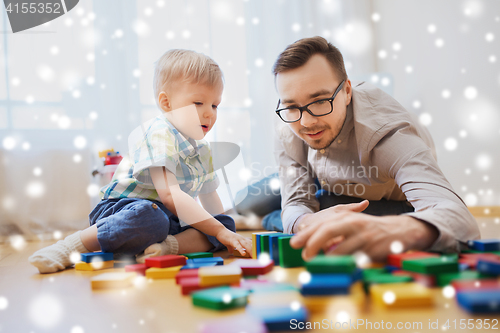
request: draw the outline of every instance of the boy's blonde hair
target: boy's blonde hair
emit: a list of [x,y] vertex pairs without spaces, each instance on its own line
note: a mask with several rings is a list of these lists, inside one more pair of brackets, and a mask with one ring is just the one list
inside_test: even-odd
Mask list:
[[221,70],[217,63],[207,55],[189,50],[177,49],[173,49],[166,52],[156,61],[154,75],[153,86],[156,103],[158,103],[158,96],[162,89],[169,89],[175,81],[180,79],[189,82],[199,84],[206,84],[210,86],[216,86],[223,83],[223,75]]

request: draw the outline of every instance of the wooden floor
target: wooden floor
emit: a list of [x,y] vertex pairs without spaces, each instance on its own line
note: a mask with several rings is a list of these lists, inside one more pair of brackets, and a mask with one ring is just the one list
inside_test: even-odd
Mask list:
[[[149,332],[174,333],[197,332],[201,323],[220,317],[244,313],[244,309],[219,312],[192,306],[190,297],[182,296],[179,288],[173,280],[162,280],[146,281],[122,290],[92,291],[90,287],[90,277],[108,271],[123,271],[123,268],[106,270],[97,272],[84,272],[71,269],[52,274],[39,275],[37,269],[28,263],[28,257],[37,250],[54,242],[29,242],[23,250],[17,251],[7,244],[0,244],[0,332],[26,333],[51,332],[79,333],[122,332]],[[422,322],[423,328],[403,330],[409,332],[434,332],[443,330],[431,330],[427,327],[430,319],[433,323],[438,319],[440,328],[449,319],[451,324],[456,319],[458,324],[461,319],[493,318],[493,316],[471,316],[458,307],[454,299],[448,299],[443,296],[440,287],[434,291],[436,304],[431,308],[384,311],[376,307],[367,298],[361,307],[357,306],[349,296],[333,297],[331,305],[325,313],[312,315],[310,321],[320,322],[324,319],[336,321],[340,317],[349,318],[354,322],[360,318],[373,324],[390,321],[395,328],[397,322]],[[267,277],[272,280],[297,284],[298,275],[304,268],[284,269],[276,267]],[[483,238],[500,238],[500,225],[492,218],[477,218]],[[225,264],[235,259],[224,252],[216,254],[225,257]],[[369,329],[364,329],[360,326],[357,331],[374,331]],[[252,232],[241,232],[244,236],[249,236]],[[462,331],[450,327],[449,332]],[[5,299],[8,303],[5,308]]]

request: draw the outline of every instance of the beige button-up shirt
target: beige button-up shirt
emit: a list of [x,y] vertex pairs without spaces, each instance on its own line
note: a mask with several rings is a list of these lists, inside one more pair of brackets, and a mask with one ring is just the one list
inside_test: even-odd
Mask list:
[[477,223],[462,200],[455,192],[437,164],[434,144],[428,130],[419,124],[409,112],[393,98],[379,89],[364,82],[353,84],[352,99],[346,110],[346,118],[340,133],[328,148],[317,150],[312,149],[283,122],[277,122],[275,140],[275,155],[280,167],[280,173],[282,204],[282,217],[284,232],[292,233],[295,222],[302,214],[318,212],[320,204],[315,197],[316,188],[313,179],[318,178],[321,188],[331,192],[371,200],[387,199],[400,201],[407,200],[413,205],[415,212],[405,214],[434,225],[439,231],[439,237],[428,250],[448,252],[456,252],[460,250],[459,241],[464,242],[471,239],[478,239],[480,235]]

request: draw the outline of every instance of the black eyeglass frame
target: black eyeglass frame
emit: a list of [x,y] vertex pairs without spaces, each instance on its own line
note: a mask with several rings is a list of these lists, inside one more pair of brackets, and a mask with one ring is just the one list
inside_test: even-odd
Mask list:
[[[312,116],[317,117],[319,117],[327,115],[333,112],[333,102],[336,96],[341,90],[345,82],[345,80],[343,80],[336,89],[332,96],[333,97],[318,100],[307,104],[301,107],[298,106],[290,107],[279,109],[278,108],[281,102],[281,100],[279,100],[275,111],[276,113],[280,118],[280,119],[286,123],[293,123],[301,120],[303,112],[306,111]],[[329,101],[331,106],[331,108],[330,112],[320,115],[316,115],[311,112],[308,108],[311,104],[317,103],[323,101]],[[289,110],[290,109],[296,109],[300,110],[300,117],[296,120],[292,121],[288,121],[284,119],[283,118],[280,113],[280,112],[285,110]]]

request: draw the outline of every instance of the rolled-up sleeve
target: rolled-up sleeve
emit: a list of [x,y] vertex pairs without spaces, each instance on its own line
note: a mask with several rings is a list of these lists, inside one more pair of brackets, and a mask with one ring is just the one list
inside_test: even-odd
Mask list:
[[460,243],[472,239],[478,239],[480,235],[477,223],[460,197],[456,194],[440,169],[433,155],[432,151],[416,133],[414,128],[407,122],[390,131],[375,143],[372,153],[373,164],[378,166],[381,173],[385,173],[386,177],[394,179],[409,202],[413,205],[415,212],[406,214],[434,226],[439,230],[439,238],[426,250],[445,252],[460,252]]
[[278,127],[275,137],[275,157],[279,166],[279,172],[281,188],[282,204],[282,212],[281,216],[284,230],[285,233],[293,233],[293,228],[296,221],[301,215],[309,213],[316,213],[319,209],[319,203],[315,197],[316,189],[312,169],[309,165],[307,159],[307,149],[301,139],[297,138],[287,127]]

